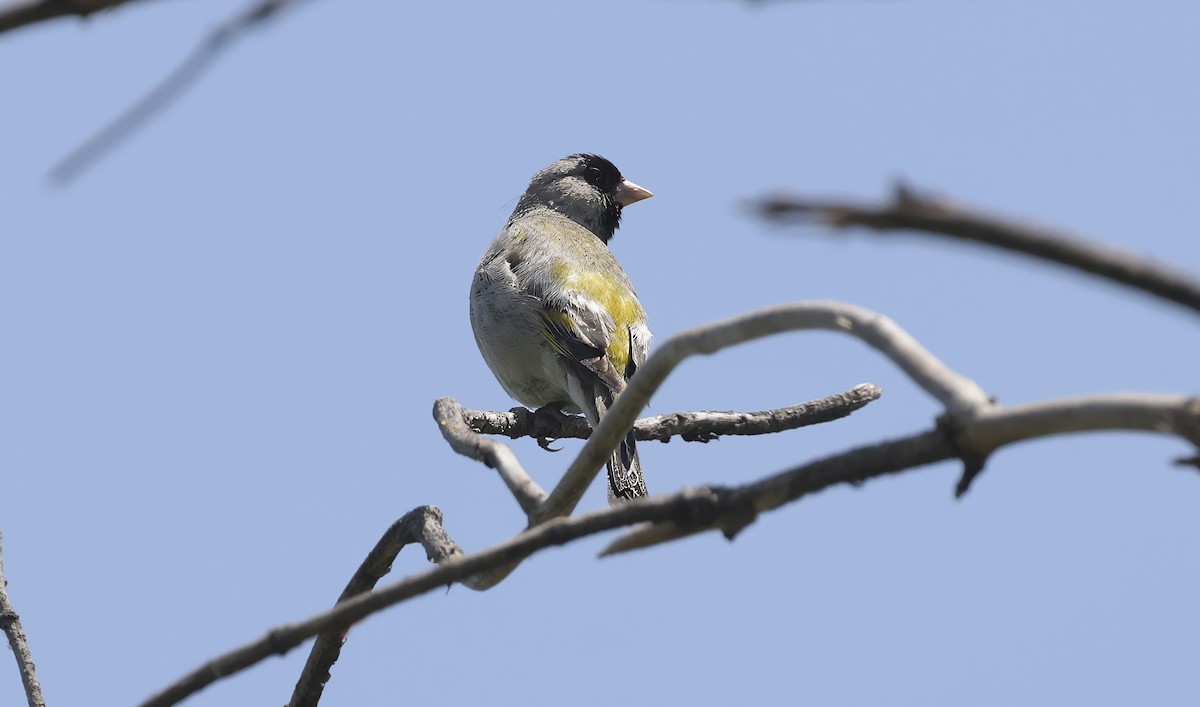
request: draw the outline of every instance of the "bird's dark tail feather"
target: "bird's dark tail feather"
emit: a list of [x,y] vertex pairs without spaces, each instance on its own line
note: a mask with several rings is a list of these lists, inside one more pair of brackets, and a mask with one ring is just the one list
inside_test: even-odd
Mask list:
[[[633,499],[649,495],[637,449],[634,431],[630,431],[613,452],[607,464],[610,502]],[[598,419],[604,417],[611,402],[606,395],[597,395],[595,400]]]
[[610,494],[613,499],[627,500],[648,495],[648,492],[639,456],[637,452],[634,432],[631,430],[614,452],[607,465]]

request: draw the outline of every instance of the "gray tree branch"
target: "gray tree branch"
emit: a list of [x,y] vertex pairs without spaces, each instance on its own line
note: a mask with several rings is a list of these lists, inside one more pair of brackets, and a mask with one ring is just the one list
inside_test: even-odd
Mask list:
[[[219,25],[206,35],[183,61],[146,94],[111,122],[69,153],[51,168],[49,175],[51,180],[60,184],[67,184],[126,139],[193,85],[234,40],[279,14],[281,10],[297,4],[298,0],[256,0],[240,12]],[[82,6],[94,4],[116,5],[118,2],[89,2],[85,0],[60,0],[59,4]]]
[[1141,431],[1176,436],[1200,448],[1200,399],[1182,395],[1115,393],[1045,401],[1027,405],[1007,407],[994,406],[952,426],[945,425],[917,435],[870,445],[811,462],[724,493],[724,504],[737,512],[720,512],[709,525],[672,521],[645,524],[620,536],[601,553],[614,554],[673,540],[709,530],[720,530],[729,538],[761,514],[837,483],[856,483],[882,475],[904,471],[939,461],[963,457],[984,459],[1003,446],[1053,435],[1112,430]]
[[6,635],[16,662],[29,707],[45,707],[45,704],[32,655],[28,646],[28,642],[19,618],[12,604],[7,591],[8,582],[4,571],[2,545],[3,536],[0,532],[0,628]]
[[[406,514],[390,526],[357,570],[339,597],[338,603],[372,590],[380,579],[391,571],[393,561],[404,546],[417,543],[422,545],[430,562],[441,564],[464,554],[443,530],[441,510],[430,506],[421,506]],[[316,707],[323,693],[324,686],[330,678],[330,669],[337,660],[346,634],[344,629],[318,634],[287,707]]]
[[[592,431],[583,418],[544,409],[536,411],[518,407],[506,412],[468,410],[452,398],[441,398],[435,402],[433,412],[444,437],[454,451],[496,470],[530,521],[534,522],[547,496],[546,492],[526,473],[509,446],[481,435],[498,434],[515,439],[522,437],[547,438],[588,438]],[[725,434],[740,435],[767,434],[830,421],[846,416],[879,397],[883,392],[874,384],[862,383],[842,393],[821,399],[779,409],[747,413],[727,412],[699,412],[677,413],[641,419],[634,424],[639,439],[667,441],[674,435],[690,441],[708,441]]]
[[520,464],[515,455],[507,445],[476,433],[467,423],[465,410],[459,403],[451,398],[441,398],[435,402],[433,414],[444,437],[454,451],[461,455],[483,463],[490,468],[496,469],[526,515],[532,517],[548,495],[528,474]]
[[0,6],[0,33],[2,33],[58,18],[71,16],[84,18],[103,10],[109,10],[134,0],[19,0]]
[[[667,442],[677,436],[686,441],[707,442],[726,435],[758,435],[779,432],[831,421],[847,415],[879,397],[883,392],[874,384],[862,383],[844,392],[826,398],[777,409],[751,412],[708,411],[666,414],[638,419],[633,428],[638,440]],[[584,418],[545,409],[535,411],[520,407],[504,412],[462,409],[465,423],[474,431],[481,434],[503,435],[513,439],[525,437],[559,439],[587,439],[593,431]]]
[[891,200],[876,205],[840,200],[824,200],[798,196],[779,196],[760,199],[754,205],[763,218],[780,221],[819,222],[838,229],[861,227],[880,232],[912,231],[987,244],[1057,263],[1115,281],[1200,312],[1200,282],[1191,274],[1177,270],[1139,254],[1089,241],[1061,231],[991,215],[953,201],[928,197],[903,184],[897,184]]

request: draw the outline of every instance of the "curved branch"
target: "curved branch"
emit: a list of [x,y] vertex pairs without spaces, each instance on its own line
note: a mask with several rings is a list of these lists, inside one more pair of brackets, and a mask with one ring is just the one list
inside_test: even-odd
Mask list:
[[33,660],[23,628],[7,593],[7,580],[4,570],[2,548],[3,536],[0,532],[0,628],[6,635],[15,658],[29,707],[46,707]]
[[532,517],[548,495],[526,472],[508,446],[475,433],[466,423],[466,410],[453,398],[440,398],[434,403],[433,414],[445,439],[456,453],[481,462],[497,471],[528,517]]
[[[338,603],[370,591],[383,576],[390,572],[393,561],[404,546],[418,542],[423,546],[430,561],[440,564],[463,555],[462,550],[447,536],[442,524],[442,512],[437,507],[421,506],[406,514],[390,526],[356,571],[338,599]],[[338,659],[345,635],[344,629],[319,634],[314,644],[287,707],[316,707],[323,693],[324,686],[330,678],[330,669]]]
[[878,231],[915,231],[982,243],[1022,253],[1084,271],[1135,288],[1200,312],[1200,281],[1193,275],[1131,252],[1089,241],[1063,232],[982,213],[972,208],[946,200],[929,198],[902,184],[897,184],[890,202],[874,205],[786,196],[760,199],[755,205],[761,216],[771,220],[817,221],[838,229],[862,227]]
[[889,357],[922,388],[944,404],[952,414],[970,414],[991,404],[988,397],[978,385],[950,369],[890,319],[864,308],[833,301],[814,301],[775,306],[678,333],[664,341],[631,379],[628,386],[607,413],[539,511],[537,521],[564,515],[572,511],[611,452],[670,372],[685,359],[696,354],[711,354],[724,348],[785,331],[816,329],[836,331],[852,335]]
[[568,518],[555,519],[519,534],[506,542],[478,552],[452,558],[435,568],[415,574],[373,592],[358,595],[299,623],[280,626],[253,641],[209,661],[142,703],[143,707],[165,707],[175,704],[222,678],[240,671],[272,655],[284,654],[304,641],[320,633],[340,631],[380,610],[437,588],[449,585],[523,559],[539,550],[639,521],[664,519],[689,512],[692,507],[712,507],[711,493],[688,490],[668,497],[650,498]]

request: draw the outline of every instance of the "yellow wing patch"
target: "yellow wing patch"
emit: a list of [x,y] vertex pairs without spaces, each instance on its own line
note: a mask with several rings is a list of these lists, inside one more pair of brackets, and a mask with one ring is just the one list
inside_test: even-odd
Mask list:
[[[631,346],[629,330],[644,322],[645,314],[634,294],[620,282],[616,282],[600,273],[592,271],[573,271],[563,262],[553,264],[552,269],[554,279],[562,284],[562,289],[567,292],[576,292],[594,301],[611,316],[614,325],[607,333],[608,343],[606,354],[615,369],[623,374],[630,362]],[[558,319],[555,323],[569,323],[563,330],[572,332],[569,315],[559,312],[549,312]]]

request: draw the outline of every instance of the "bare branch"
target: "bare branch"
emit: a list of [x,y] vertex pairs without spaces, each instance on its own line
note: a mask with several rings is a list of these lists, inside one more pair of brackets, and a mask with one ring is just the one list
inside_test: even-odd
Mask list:
[[521,560],[541,549],[567,543],[576,539],[640,521],[665,519],[682,514],[704,515],[696,509],[712,505],[711,494],[703,491],[684,491],[672,496],[651,498],[569,518],[555,519],[519,534],[506,542],[478,552],[452,558],[435,568],[413,575],[377,590],[347,599],[329,610],[296,624],[279,626],[261,637],[208,662],[142,703],[144,707],[165,707],[175,704],[222,678],[240,671],[272,655],[282,655],[309,638],[322,633],[340,631],[382,609],[439,587],[446,586]]
[[[524,408],[515,408],[508,413],[468,410],[451,397],[435,401],[433,412],[444,437],[455,452],[496,469],[526,515],[531,525],[536,524],[547,494],[525,471],[508,445],[484,437],[481,433],[505,434],[515,439],[522,436],[563,438],[590,436],[591,430],[584,419],[548,410],[531,411]],[[837,395],[781,409],[751,413],[694,412],[658,416],[641,420],[636,423],[640,439],[668,440],[674,435],[706,442],[722,434],[761,434],[786,430],[828,421],[846,416],[879,397],[883,392],[874,384],[863,383]],[[502,572],[478,578],[468,585],[477,589],[488,589],[506,577],[515,565]]]
[[1114,393],[1084,396],[985,410],[959,430],[957,444],[960,448],[966,446],[984,456],[1003,446],[1016,442],[1054,435],[1103,430],[1135,430],[1175,435],[1200,447],[1200,399],[1182,395],[1138,393]]
[[817,400],[777,409],[745,413],[713,411],[677,413],[639,419],[634,426],[638,439],[667,442],[675,435],[687,441],[707,442],[726,435],[742,436],[770,434],[828,422],[845,417],[880,397],[883,391],[872,383],[861,383],[846,391]]
[[528,437],[538,439],[585,439],[591,434],[591,428],[582,416],[565,414],[549,408],[533,410],[522,407],[514,407],[507,412],[476,410],[463,408],[464,422],[474,431],[481,434],[501,435],[514,439]]
[[83,18],[100,11],[115,8],[133,0],[19,0],[0,7],[0,33],[60,17],[73,16]]
[[[634,429],[638,440],[667,442],[675,435],[686,441],[707,442],[724,435],[756,435],[774,433],[827,422],[844,417],[880,397],[883,391],[873,384],[862,383],[844,392],[821,399],[777,409],[753,412],[721,412],[711,411],[678,413],[642,418],[635,423]],[[514,439],[525,437],[561,439],[571,438],[585,439],[591,435],[591,429],[584,418],[545,409],[534,411],[523,408],[514,408],[508,412],[483,411],[462,409],[466,424],[478,433],[504,435]]]
[[[216,658],[144,703],[145,707],[172,705],[207,685],[275,654],[283,654],[316,634],[338,632],[373,613],[433,589],[513,566],[539,550],[628,525],[648,522],[618,539],[604,551],[610,554],[718,528],[731,539],[759,515],[836,484],[860,485],[865,480],[957,457],[957,445],[941,427],[914,435],[863,447],[821,459],[744,486],[729,488],[684,489],[672,495],[644,498],[576,516],[548,520],[503,543],[475,553],[451,556],[436,568],[416,574],[374,591],[346,599],[332,609],[295,624],[278,627],[256,640]],[[1200,402],[1184,396],[1119,394],[1045,402],[1027,406],[986,410],[966,425],[971,439],[997,446],[1048,435],[1106,429],[1134,429],[1180,436],[1195,443],[1200,425]]]
[[720,510],[706,526],[691,519],[652,523],[632,529],[605,548],[601,555],[614,554],[666,542],[709,530],[720,530],[729,539],[761,514],[838,483],[858,484],[868,479],[959,457],[965,444],[982,459],[1004,445],[1053,435],[1108,430],[1131,430],[1173,435],[1200,446],[1200,399],[1179,395],[1117,393],[1046,401],[1023,406],[993,407],[963,421],[955,436],[940,428],[896,440],[869,445],[817,460],[723,493]]
[[[478,423],[514,437],[525,435],[561,437],[559,429],[576,429],[575,418],[550,411],[532,412],[519,407],[508,413],[466,411],[450,397],[435,402],[434,414],[445,437],[455,451],[498,469],[514,495],[530,516],[546,495],[525,473],[507,446],[484,438],[467,427],[467,423]],[[718,434],[759,434],[813,424],[844,416],[878,398],[882,393],[876,385],[861,384],[843,393],[813,402],[760,413],[680,413],[638,421],[645,439],[669,439],[673,434],[706,441]],[[441,528],[441,513],[436,509],[422,506],[396,522],[379,542],[342,593],[339,603],[371,589],[379,579],[390,570],[391,563],[402,546],[433,535],[445,539],[451,549],[429,550],[430,559],[440,564],[461,553]],[[315,643],[288,707],[315,707],[330,676],[329,670],[340,654],[345,634],[340,630],[320,634]],[[487,589],[501,581],[518,565],[514,561],[462,580],[465,585],[475,589]],[[417,520],[427,525],[422,532],[415,532],[412,526]],[[591,432],[584,421],[584,433]]]
[[[372,590],[380,579],[391,571],[392,564],[400,550],[408,544],[419,543],[423,546],[430,561],[440,564],[464,554],[444,531],[442,524],[442,512],[435,507],[421,506],[406,514],[388,529],[357,570],[339,597],[338,603]],[[287,707],[316,707],[330,676],[330,669],[337,660],[345,638],[345,631],[340,629],[320,634],[315,642]]]
[[952,414],[970,414],[989,405],[989,398],[977,384],[951,370],[890,319],[864,308],[839,302],[817,301],[775,306],[678,333],[665,341],[639,370],[605,416],[538,513],[539,520],[570,513],[636,416],[674,368],[691,355],[712,353],[740,343],[786,331],[813,329],[836,331],[852,335],[888,356],[921,387],[944,404]]
[[464,408],[452,398],[440,398],[435,402],[433,412],[444,437],[454,451],[459,454],[483,463],[490,468],[496,469],[528,517],[532,518],[547,496],[546,492],[527,474],[509,447],[504,444],[477,434],[466,424]]
[[4,571],[2,547],[3,536],[0,532],[0,629],[6,634],[11,649],[14,655],[29,707],[46,707],[33,660],[23,628],[7,593],[8,582]]
[[[282,10],[296,4],[298,0],[257,0],[242,11],[212,30],[184,60],[154,88],[110,123],[58,162],[50,171],[49,178],[60,185],[68,183],[118,145],[195,83],[229,45],[250,30],[276,15]],[[65,0],[66,5],[89,5],[85,0]]]
[[765,198],[756,202],[756,208],[763,217],[774,220],[815,221],[837,228],[863,227],[878,231],[914,231],[988,244],[1061,264],[1121,283],[1200,312],[1200,281],[1192,274],[1178,270],[1135,253],[1089,241],[1064,232],[985,214],[969,206],[921,195],[899,183],[890,202],[877,205],[786,196]]
[[935,429],[906,437],[865,446],[813,461],[749,485],[717,492],[721,498],[721,511],[715,514],[706,522],[699,522],[697,518],[674,519],[643,524],[620,536],[601,552],[601,557],[666,542],[711,530],[719,530],[731,540],[743,529],[757,519],[758,514],[840,483],[860,485],[867,479],[952,459],[957,454],[941,430]]

